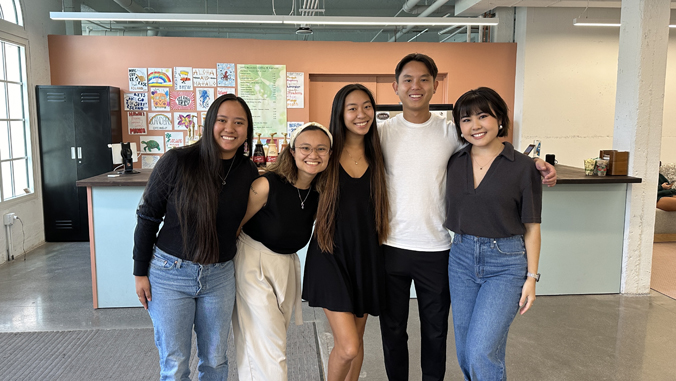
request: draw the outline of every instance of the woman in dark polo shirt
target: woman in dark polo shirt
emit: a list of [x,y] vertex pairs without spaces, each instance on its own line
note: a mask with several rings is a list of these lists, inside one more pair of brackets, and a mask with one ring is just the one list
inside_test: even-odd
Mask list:
[[466,380],[506,380],[505,351],[508,330],[518,311],[525,313],[534,302],[540,248],[540,232],[542,191],[540,174],[531,159],[515,150],[509,142],[502,143],[498,138],[506,136],[510,126],[507,104],[494,90],[483,87],[463,94],[454,105],[453,115],[458,134],[468,145],[451,157],[448,167],[446,204],[447,216],[444,226],[455,233],[449,259],[449,280],[457,357]]

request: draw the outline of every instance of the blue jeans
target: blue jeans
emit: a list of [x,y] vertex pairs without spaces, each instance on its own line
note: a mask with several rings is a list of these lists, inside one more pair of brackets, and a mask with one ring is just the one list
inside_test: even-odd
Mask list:
[[228,380],[227,344],[235,296],[234,266],[232,261],[207,265],[202,265],[172,256],[155,247],[148,274],[151,287],[152,300],[148,302],[148,311],[153,323],[155,342],[159,352],[161,373],[161,380],[189,380],[189,365],[193,325],[197,339],[199,380]]
[[467,235],[456,234],[450,252],[448,270],[456,348],[459,364],[466,380],[477,381],[506,380],[505,357],[508,330],[518,311],[522,288],[526,279],[527,263],[524,241],[522,236],[514,236],[507,238],[486,238]]

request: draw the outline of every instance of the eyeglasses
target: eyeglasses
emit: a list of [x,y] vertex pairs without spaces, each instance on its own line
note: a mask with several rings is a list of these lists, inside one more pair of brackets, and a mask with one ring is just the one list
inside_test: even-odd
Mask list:
[[309,146],[299,146],[294,149],[298,151],[305,156],[309,156],[314,150],[319,156],[324,156],[328,155],[329,151],[330,150],[326,147],[321,146],[319,147],[313,148]]

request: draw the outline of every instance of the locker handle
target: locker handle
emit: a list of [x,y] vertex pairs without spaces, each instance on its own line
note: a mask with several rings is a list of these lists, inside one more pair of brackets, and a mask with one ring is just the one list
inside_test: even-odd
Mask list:
[[78,159],[82,159],[82,149],[81,147],[77,147],[77,157]]
[[75,154],[75,147],[71,147],[71,159],[74,159],[72,160],[76,159]]

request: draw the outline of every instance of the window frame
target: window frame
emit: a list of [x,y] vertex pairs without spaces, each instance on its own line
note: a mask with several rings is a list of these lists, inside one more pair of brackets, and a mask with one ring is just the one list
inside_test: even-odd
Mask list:
[[[27,202],[33,202],[38,199],[41,192],[41,182],[39,166],[40,165],[38,149],[39,149],[38,133],[35,95],[34,84],[31,77],[31,49],[27,33],[23,26],[0,19],[0,39],[8,43],[23,46],[25,54],[25,71],[26,83],[24,89],[25,102],[24,107],[26,113],[25,120],[28,125],[24,132],[30,134],[26,142],[29,146],[27,152],[27,171],[30,193],[20,195],[4,201],[0,198],[0,209],[4,210]],[[20,1],[16,0],[15,4],[20,5]],[[23,8],[20,14],[24,17]]]

